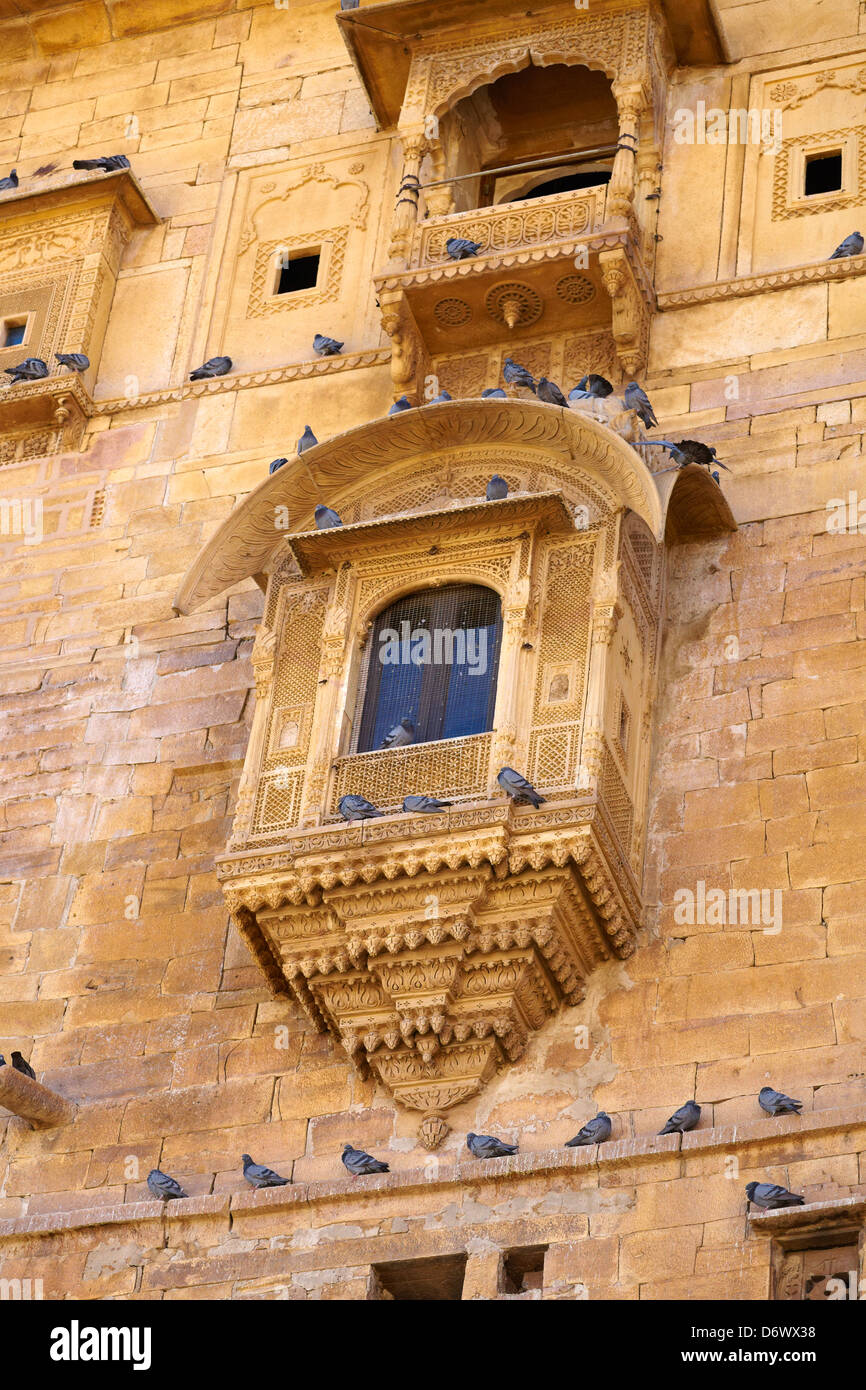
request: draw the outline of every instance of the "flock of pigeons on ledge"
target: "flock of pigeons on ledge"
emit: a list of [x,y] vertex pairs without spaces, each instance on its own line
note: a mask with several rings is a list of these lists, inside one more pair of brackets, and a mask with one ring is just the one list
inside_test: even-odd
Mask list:
[[[777,1184],[753,1182],[746,1184],[747,1210],[751,1204],[765,1211],[803,1205],[806,1198]],[[382,1174],[391,1171],[388,1164],[346,1142],[341,1157],[344,1166],[352,1177]],[[512,1156],[518,1152],[518,1145],[507,1143],[492,1136],[468,1132],[465,1145],[473,1157],[479,1160]],[[564,1147],[580,1147],[603,1144],[611,1137],[612,1123],[609,1115],[600,1111]],[[255,1163],[249,1154],[242,1154],[243,1176],[254,1189],[289,1185],[291,1181],[266,1166]],[[770,1116],[801,1112],[802,1103],[768,1086],[761,1088],[758,1099],[761,1107]],[[685,1133],[697,1125],[702,1109],[695,1101],[688,1101],[669,1118],[658,1134]],[[147,1179],[149,1189],[154,1196],[165,1201],[189,1196],[176,1180],[158,1169],[153,1169]]]
[[[530,804],[536,809],[547,800],[518,771],[506,766],[499,771],[497,782],[515,804]],[[362,821],[386,814],[361,795],[346,794],[339,799],[338,806],[342,818],[349,822]],[[453,804],[449,801],[441,800],[433,796],[422,794],[412,794],[405,797],[402,806],[403,813],[440,813]],[[392,729],[383,741],[382,747],[393,747],[406,746],[414,741],[415,732],[414,723],[405,718]]]

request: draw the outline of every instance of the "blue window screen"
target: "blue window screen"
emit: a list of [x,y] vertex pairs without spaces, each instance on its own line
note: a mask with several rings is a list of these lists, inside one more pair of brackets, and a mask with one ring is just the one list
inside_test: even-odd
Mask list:
[[501,636],[501,606],[496,593],[478,585],[454,585],[407,595],[380,613],[373,627],[358,745],[359,752],[381,747],[385,735],[405,717],[415,725],[415,743],[470,735],[492,729]]

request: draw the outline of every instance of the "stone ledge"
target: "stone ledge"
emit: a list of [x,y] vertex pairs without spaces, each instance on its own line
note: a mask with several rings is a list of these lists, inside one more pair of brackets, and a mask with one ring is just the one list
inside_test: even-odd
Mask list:
[[16,1070],[10,1063],[0,1067],[0,1106],[27,1121],[36,1129],[46,1129],[64,1125],[72,1121],[77,1111],[75,1103],[56,1093],[25,1074]]
[[749,296],[810,284],[856,277],[866,273],[866,254],[860,256],[797,266],[745,277],[735,277],[727,280],[676,291],[660,292],[657,297],[657,307],[661,312],[709,302]]
[[[733,1142],[768,1145],[796,1131],[808,1135],[866,1125],[866,1117],[859,1106],[812,1113],[815,1118],[789,1116],[759,1120],[747,1125],[715,1128],[690,1133],[623,1139],[587,1148],[546,1150],[485,1161],[474,1160],[426,1166],[359,1179],[345,1178],[248,1192],[209,1194],[167,1203],[167,1212],[172,1219],[227,1213],[232,1217],[263,1210],[357,1199],[359,1193],[374,1195],[483,1183],[486,1179],[517,1180],[532,1176],[600,1172],[632,1163],[685,1156],[689,1152],[729,1148]],[[163,1220],[166,1210],[161,1202],[149,1201],[116,1206],[0,1220],[0,1240],[99,1226]],[[756,1230],[786,1229],[803,1215],[802,1225],[836,1212],[855,1214],[866,1209],[866,1197],[851,1197],[749,1218]]]
[[866,1196],[852,1196],[798,1206],[749,1214],[749,1228],[756,1235],[775,1236],[781,1234],[804,1234],[807,1229],[816,1226],[839,1226],[843,1225],[860,1226],[866,1224]]

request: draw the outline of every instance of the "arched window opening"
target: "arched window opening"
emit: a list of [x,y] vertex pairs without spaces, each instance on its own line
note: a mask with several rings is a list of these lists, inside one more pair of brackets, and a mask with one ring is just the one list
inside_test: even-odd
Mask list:
[[552,178],[539,177],[539,181],[531,183],[524,192],[510,195],[509,201],[526,201],[572,191],[578,191],[590,187],[596,187],[610,181],[611,167],[603,169],[595,167],[590,172],[580,173],[573,173]]
[[414,743],[468,736],[492,729],[501,635],[501,608],[498,595],[483,586],[462,584],[408,594],[382,611],[373,625],[359,703],[361,714],[357,752],[380,748],[388,732],[406,718],[415,726]]
[[[604,73],[581,66],[559,64],[543,67],[531,65],[518,72],[506,75],[463,98],[440,122],[447,177],[451,180],[456,211],[460,211],[603,184],[609,180],[619,133],[618,113],[609,78]],[[546,188],[543,195],[539,185],[569,177],[579,181],[560,188]]]

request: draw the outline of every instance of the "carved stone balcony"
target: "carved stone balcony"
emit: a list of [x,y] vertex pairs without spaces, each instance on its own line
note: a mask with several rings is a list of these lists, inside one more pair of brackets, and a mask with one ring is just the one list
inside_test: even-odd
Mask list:
[[63,370],[59,375],[6,387],[0,395],[0,464],[9,464],[78,447],[87,421],[93,412],[93,401],[81,378]]

